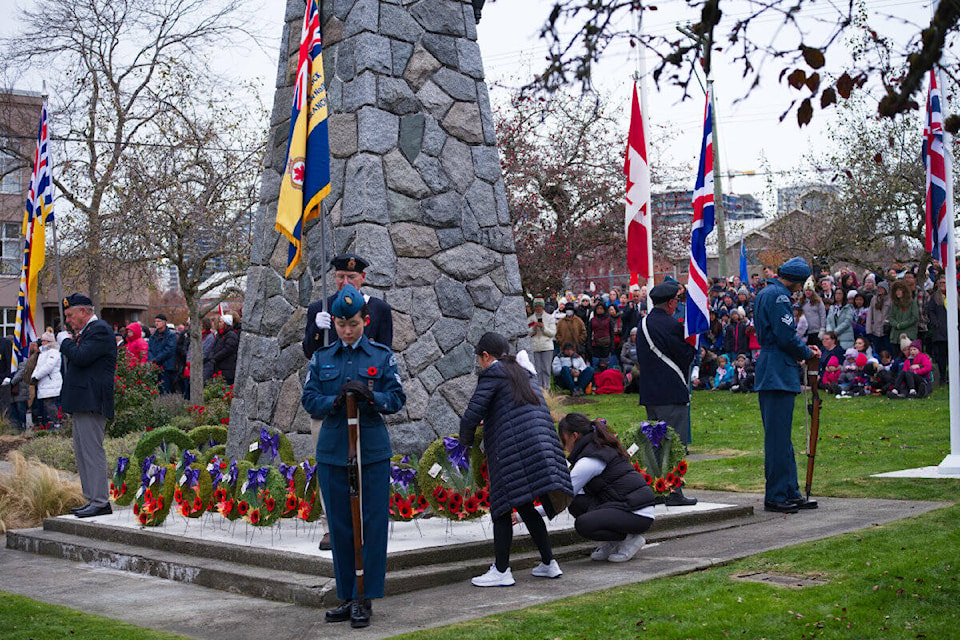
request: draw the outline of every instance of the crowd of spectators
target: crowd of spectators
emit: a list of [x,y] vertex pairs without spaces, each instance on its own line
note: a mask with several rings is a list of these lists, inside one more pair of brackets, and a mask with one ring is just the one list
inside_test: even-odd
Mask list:
[[[807,280],[802,290],[794,295],[793,308],[799,337],[822,350],[819,371],[824,388],[841,397],[882,394],[892,398],[926,398],[936,383],[947,384],[947,361],[946,278],[935,262],[924,271],[905,266],[891,267],[882,273],[818,270]],[[537,298],[528,310],[531,339],[542,363],[552,342],[553,358],[549,368],[556,386],[573,394],[635,392],[640,371],[637,366],[636,345],[638,325],[649,309],[645,286],[628,293],[616,288],[606,292],[567,292],[551,298]],[[753,301],[774,272],[768,268],[742,283],[738,276],[713,279],[708,293],[709,329],[699,336],[700,351],[691,373],[692,389],[744,393],[753,391],[755,361],[760,350],[753,324]],[[685,317],[685,289],[681,284],[680,303],[675,316],[680,322]],[[542,387],[549,383],[538,365]]]

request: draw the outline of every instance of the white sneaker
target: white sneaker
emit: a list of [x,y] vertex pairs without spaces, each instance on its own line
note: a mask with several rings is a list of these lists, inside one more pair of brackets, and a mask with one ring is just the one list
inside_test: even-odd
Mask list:
[[536,577],[549,578],[559,578],[563,573],[558,564],[556,559],[552,559],[550,563],[548,564],[541,563],[531,571],[532,575]]
[[616,549],[618,542],[614,541],[609,541],[603,542],[591,553],[590,559],[594,561],[606,561],[609,557]]
[[474,586],[483,587],[505,587],[512,586],[516,583],[509,567],[503,572],[498,571],[494,563],[487,572],[480,576],[474,577],[471,581]]
[[631,534],[626,537],[624,541],[618,544],[616,552],[611,554],[608,559],[611,562],[621,563],[626,562],[633,558],[636,553],[645,545],[645,538],[639,534]]

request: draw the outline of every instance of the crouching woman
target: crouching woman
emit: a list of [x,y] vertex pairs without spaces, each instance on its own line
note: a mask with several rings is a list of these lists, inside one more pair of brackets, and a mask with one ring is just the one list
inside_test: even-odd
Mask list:
[[571,465],[571,479],[575,497],[568,510],[575,518],[575,529],[585,538],[602,542],[590,558],[597,561],[627,562],[646,544],[643,535],[654,521],[655,494],[638,471],[634,468],[620,442],[608,429],[604,419],[591,420],[582,413],[570,413],[559,422],[559,435]]

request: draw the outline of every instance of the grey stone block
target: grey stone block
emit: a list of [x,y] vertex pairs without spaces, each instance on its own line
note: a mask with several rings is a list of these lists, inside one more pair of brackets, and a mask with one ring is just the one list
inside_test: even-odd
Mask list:
[[486,85],[482,81],[477,83],[477,88],[478,102],[480,110],[482,127],[484,142],[489,145],[497,145],[496,131],[492,117],[492,111],[490,103],[488,91]]
[[405,7],[388,4],[381,4],[381,33],[386,36],[411,43],[417,42],[424,33],[423,27],[413,18]]
[[[396,274],[396,285],[402,287],[425,287],[432,286],[441,275],[429,259],[398,257],[397,261]],[[411,314],[416,314],[417,310],[415,304],[410,310]]]
[[461,228],[464,240],[468,242],[480,243],[481,237],[480,230],[480,226],[470,204],[468,199],[464,198],[461,210]]
[[448,138],[441,155],[442,166],[445,172],[460,193],[464,193],[471,184],[474,178],[474,166],[471,148],[454,138]]
[[451,407],[460,412],[464,412],[477,386],[477,377],[471,373],[447,381],[441,384],[438,388],[439,393],[447,400]]
[[480,244],[495,251],[502,253],[511,253],[515,252],[515,244],[513,234],[511,230],[502,226],[486,228],[480,230],[479,239]]
[[403,156],[399,150],[395,149],[384,156],[383,165],[387,185],[390,189],[417,199],[425,198],[430,192],[429,188],[419,174]]
[[391,40],[392,64],[392,73],[395,78],[401,79],[411,57],[414,49],[413,45],[407,42],[403,42],[398,40]]
[[475,146],[470,148],[473,159],[473,164],[475,171],[477,177],[491,183],[497,182],[501,177],[501,167],[497,147],[493,146]]
[[459,63],[458,66],[461,72],[478,80],[482,80],[484,76],[481,53],[478,44],[474,41],[460,39],[456,42]]
[[441,270],[456,280],[463,282],[473,280],[491,271],[502,264],[502,259],[499,254],[474,243],[467,243],[460,246],[443,251],[433,258],[434,264]]
[[441,249],[448,249],[452,247],[460,245],[464,242],[464,236],[461,228],[457,227],[453,228],[444,228],[436,230]]
[[349,113],[358,111],[361,107],[375,105],[377,100],[376,87],[376,76],[371,72],[366,72],[358,75],[350,81],[343,83],[343,98],[342,107],[344,112]]
[[275,414],[270,422],[278,429],[284,432],[289,431],[293,425],[294,420],[297,408],[300,407],[300,400],[302,393],[302,388],[300,384],[298,376],[293,375],[283,381],[281,387],[277,403],[277,409]]
[[431,80],[441,88],[446,93],[456,100],[460,101],[475,102],[477,99],[477,83],[474,79],[453,70],[447,67],[442,67],[433,74]]
[[395,252],[398,257],[427,258],[438,252],[440,248],[436,230],[429,227],[405,222],[391,224],[390,235]]
[[[345,20],[355,4],[356,0],[333,0],[332,5],[332,14],[341,20]],[[323,11],[324,15],[330,15],[331,13],[329,6],[331,4],[329,1],[325,0],[323,6]]]
[[331,113],[328,118],[330,152],[333,157],[345,158],[356,153],[358,148],[357,117],[355,113]]
[[263,318],[260,328],[262,332],[268,335],[275,335],[279,334],[280,330],[293,313],[293,307],[281,294],[268,298],[264,308]]
[[301,344],[296,344],[287,347],[281,351],[274,377],[281,380],[284,380],[291,377],[296,378],[299,372],[307,363]]
[[518,262],[516,254],[507,254],[503,256],[503,262],[507,278],[508,291],[503,292],[508,295],[520,295],[523,293]]
[[365,284],[371,287],[377,287],[386,288],[394,285],[396,274],[396,259],[389,236],[389,230],[388,225],[364,223],[351,228],[354,238],[353,248],[355,252],[370,260],[371,265],[367,268]]
[[411,86],[415,90],[419,90],[424,83],[435,71],[441,67],[441,63],[432,55],[419,43],[415,45],[414,50],[407,64],[403,77]]
[[[282,349],[293,344],[300,344],[303,338],[306,321],[306,309],[301,306],[296,308],[283,325],[278,333],[278,339],[279,347]],[[306,300],[309,304],[309,295]],[[309,277],[305,279],[309,282]]]
[[398,78],[383,77],[378,82],[378,106],[394,114],[404,115],[419,111],[420,105],[418,100],[411,90],[407,82]]
[[472,102],[455,102],[450,108],[442,121],[443,128],[452,135],[469,144],[481,144],[484,140],[479,108],[477,104]]
[[401,353],[407,349],[417,338],[417,333],[415,329],[410,315],[398,312],[395,310],[393,314],[393,350],[397,353]]
[[509,206],[504,183],[501,178],[494,185],[494,192],[496,205],[497,217],[500,224],[505,225],[510,225],[511,223]]
[[438,59],[443,65],[455,69],[459,68],[459,60],[457,46],[458,38],[449,36],[427,33],[424,36],[421,42],[425,49]]
[[359,73],[365,70],[369,70],[383,74],[389,74],[392,70],[392,53],[389,39],[383,36],[370,33],[361,33],[355,37],[355,52],[356,72]]
[[452,185],[441,165],[440,161],[436,158],[424,154],[419,156],[413,164],[418,170],[424,181],[430,189],[432,193],[437,194],[443,193],[450,190]]
[[468,344],[475,345],[484,333],[493,330],[490,328],[495,326],[495,317],[493,312],[482,309],[476,309],[469,325],[466,339]]
[[336,66],[336,71],[334,75],[340,80],[344,82],[349,82],[355,77],[357,72],[356,55],[356,49],[357,41],[355,37],[341,41],[337,46],[334,54]]
[[475,357],[472,345],[464,343],[453,349],[439,360],[435,366],[445,380],[450,380],[457,377],[471,373],[474,367]]
[[379,29],[379,4],[378,0],[355,0],[355,3],[347,17],[344,23],[344,36],[349,37],[362,32],[371,32],[376,33]]
[[444,316],[469,320],[473,314],[473,305],[471,297],[467,290],[466,286],[447,277],[440,277],[434,286],[436,292],[438,304]]
[[452,98],[444,92],[435,84],[431,81],[427,81],[422,86],[417,93],[416,96],[423,107],[432,115],[439,120],[443,119],[454,102]]
[[379,156],[368,154],[359,154],[348,159],[345,180],[342,214],[343,224],[347,225],[362,222],[373,222],[384,224],[389,223],[389,214],[387,208],[386,187],[384,183],[383,166]]
[[436,118],[431,115],[425,115],[425,120],[424,135],[422,145],[422,152],[435,157],[439,156],[449,136],[444,132]]
[[443,355],[432,334],[427,333],[405,349],[403,353],[403,357],[407,374],[411,376],[415,376]]
[[525,310],[523,299],[520,295],[515,295],[511,296],[505,296],[500,306],[495,315],[494,330],[503,335],[509,339],[517,338],[526,335]]
[[370,152],[378,154],[383,154],[396,147],[399,137],[399,117],[386,111],[372,107],[364,107],[357,113],[358,141],[358,148],[360,152]]
[[411,7],[410,13],[427,32],[456,36],[466,36],[466,30],[464,16],[459,3],[446,0],[422,0]]
[[412,221],[419,221],[419,201],[392,190],[388,190],[387,198],[388,200],[388,208],[391,222]]
[[421,335],[430,330],[434,324],[441,316],[441,312],[437,303],[435,294],[432,286],[413,287],[411,302],[414,312],[411,316],[417,333]]
[[394,311],[407,314],[411,312],[411,290],[408,288],[402,288],[396,287],[388,290],[384,293],[384,298]]
[[482,227],[489,227],[498,225],[496,205],[494,197],[494,189],[490,184],[481,180],[474,180],[467,192],[466,191],[465,197],[477,219],[478,224]]
[[475,306],[491,311],[496,311],[499,307],[504,295],[489,276],[484,276],[467,284],[466,287]]
[[425,418],[429,396],[423,384],[418,379],[412,379],[404,384],[404,391],[407,400],[406,405],[408,419],[413,420],[421,420]]
[[465,340],[467,331],[470,321],[447,317],[442,317],[435,325],[433,329],[433,333],[441,350],[447,352]]
[[424,135],[425,123],[425,115],[422,113],[415,113],[402,117],[400,123],[400,131],[399,148],[408,162],[413,163],[419,154]]
[[432,226],[442,228],[459,226],[461,217],[460,211],[462,196],[452,191],[424,199],[421,206],[423,222]]
[[438,386],[443,382],[443,377],[436,368],[435,366],[429,366],[422,372],[418,378],[428,392],[429,393],[433,393]]

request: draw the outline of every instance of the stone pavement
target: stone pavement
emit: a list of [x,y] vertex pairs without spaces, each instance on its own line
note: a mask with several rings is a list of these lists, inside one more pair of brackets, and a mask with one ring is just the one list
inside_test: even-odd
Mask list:
[[321,636],[327,638],[353,637],[384,638],[425,628],[424,615],[428,611],[432,625],[448,624],[543,603],[583,593],[698,570],[768,550],[853,531],[920,514],[941,507],[947,503],[887,500],[823,498],[820,510],[789,515],[763,513],[761,495],[698,491],[693,495],[710,502],[753,506],[757,515],[730,528],[669,538],[643,549],[633,561],[625,564],[597,563],[585,558],[563,562],[564,577],[556,580],[534,579],[527,570],[514,572],[518,583],[514,587],[480,590],[465,582],[397,595],[374,602],[373,625],[364,631],[352,630],[348,624],[326,624],[317,609],[227,593],[193,585],[153,578],[5,549],[0,552],[1,589],[138,625],[198,638],[231,640],[268,637],[272,640]]

